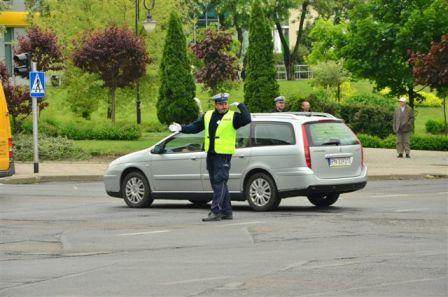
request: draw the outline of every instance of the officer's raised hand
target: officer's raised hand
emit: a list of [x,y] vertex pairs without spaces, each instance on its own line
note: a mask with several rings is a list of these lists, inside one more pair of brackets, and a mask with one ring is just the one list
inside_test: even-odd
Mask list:
[[178,132],[182,131],[182,128],[180,124],[174,122],[169,126],[169,130],[172,132]]
[[237,102],[234,102],[229,105],[231,106],[237,106],[241,103]]

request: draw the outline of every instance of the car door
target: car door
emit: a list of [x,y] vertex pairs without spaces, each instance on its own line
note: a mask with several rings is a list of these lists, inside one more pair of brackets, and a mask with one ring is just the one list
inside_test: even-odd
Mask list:
[[[231,168],[229,174],[228,187],[230,192],[240,192],[241,190],[242,181],[241,180],[248,164],[251,152],[250,141],[250,130],[251,125],[247,125],[237,130],[236,150],[231,160]],[[212,191],[211,185],[209,180],[209,176],[206,167],[206,159],[204,159],[201,166],[203,185],[205,191]]]
[[153,182],[154,192],[203,192],[200,170],[201,170],[201,161],[205,158],[206,154],[203,150],[203,132],[195,134],[185,134],[179,133],[166,140],[164,144],[162,153],[158,154],[153,154],[150,166]]

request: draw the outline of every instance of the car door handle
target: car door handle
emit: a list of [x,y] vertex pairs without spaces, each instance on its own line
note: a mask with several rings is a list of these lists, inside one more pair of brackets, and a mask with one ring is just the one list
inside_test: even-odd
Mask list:
[[197,160],[197,157],[191,157],[190,159],[194,161],[195,160]]
[[244,155],[240,155],[235,157],[241,158],[245,158],[245,156]]

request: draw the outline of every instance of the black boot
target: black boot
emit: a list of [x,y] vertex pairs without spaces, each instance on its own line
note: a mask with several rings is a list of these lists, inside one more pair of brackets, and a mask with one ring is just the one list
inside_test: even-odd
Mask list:
[[410,154],[406,154],[406,158],[410,158]]
[[220,221],[222,219],[222,215],[220,214],[216,214],[212,212],[209,212],[208,216],[207,217],[202,219],[203,222],[216,221]]
[[233,215],[232,213],[228,213],[226,214],[222,214],[222,220],[233,220]]
[[401,154],[400,152],[397,157],[398,158],[402,158],[403,156],[402,152]]

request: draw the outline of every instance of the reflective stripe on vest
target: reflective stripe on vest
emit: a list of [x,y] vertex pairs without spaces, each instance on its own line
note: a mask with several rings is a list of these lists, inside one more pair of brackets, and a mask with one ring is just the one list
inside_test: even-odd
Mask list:
[[[234,128],[233,123],[234,111],[229,110],[222,118],[219,123],[216,131],[215,138],[215,144],[214,149],[217,154],[234,154],[235,150],[236,140],[236,131]],[[210,141],[209,136],[209,126],[212,115],[214,111],[211,110],[206,112],[204,116],[205,136],[204,142],[205,146],[205,151],[208,152],[209,148]]]

